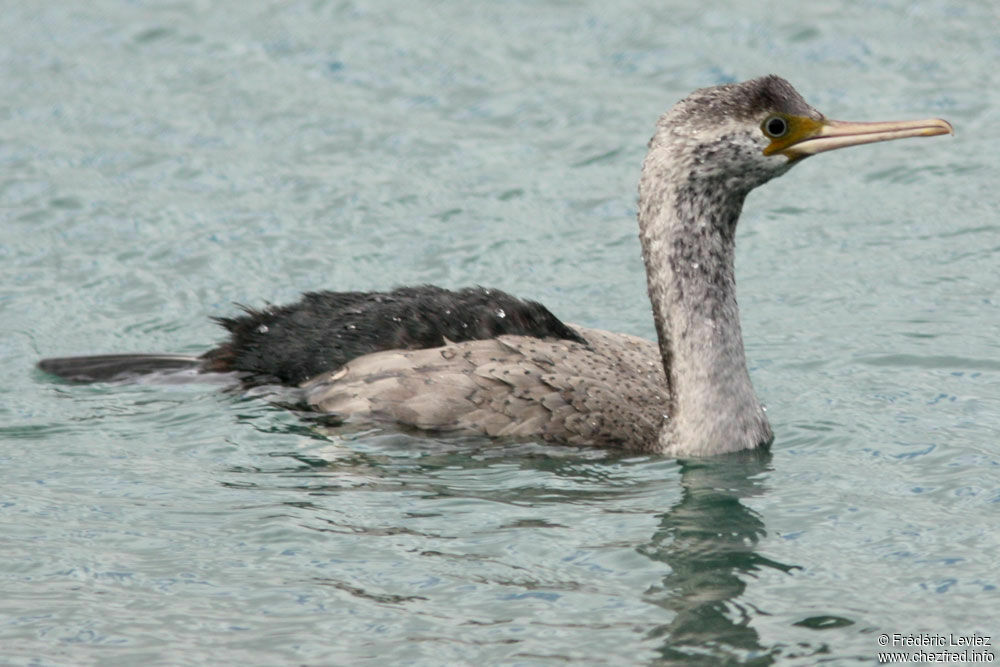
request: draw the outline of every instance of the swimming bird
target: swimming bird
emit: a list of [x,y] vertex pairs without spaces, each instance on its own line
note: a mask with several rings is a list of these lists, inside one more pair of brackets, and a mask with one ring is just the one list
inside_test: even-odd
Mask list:
[[945,120],[854,123],[830,120],[809,105],[786,80],[773,75],[698,90],[678,102],[659,119],[642,167],[638,211],[639,232],[658,342],[564,323],[542,305],[484,287],[453,291],[425,285],[384,292],[315,292],[290,305],[246,310],[242,316],[216,319],[229,331],[229,340],[198,357],[175,355],[116,355],[44,359],[39,368],[71,381],[107,381],[166,371],[236,374],[245,385],[283,384],[298,387],[302,406],[346,420],[386,422],[441,433],[468,433],[578,445],[593,445],[679,457],[707,456],[768,446],[774,438],[765,412],[752,387],[746,363],[735,290],[734,253],[736,227],[746,194],[810,156],[850,145],[954,132]]

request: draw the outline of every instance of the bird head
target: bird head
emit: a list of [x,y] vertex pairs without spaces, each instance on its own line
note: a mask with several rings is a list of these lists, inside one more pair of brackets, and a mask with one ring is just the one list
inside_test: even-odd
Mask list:
[[698,182],[707,187],[718,187],[743,196],[752,189],[785,172],[794,164],[811,155],[849,146],[912,137],[953,133],[952,125],[941,119],[877,122],[849,122],[830,120],[806,102],[786,80],[773,74],[744,82],[699,89],[680,101],[661,117],[650,145],[649,166],[666,169],[672,182]]

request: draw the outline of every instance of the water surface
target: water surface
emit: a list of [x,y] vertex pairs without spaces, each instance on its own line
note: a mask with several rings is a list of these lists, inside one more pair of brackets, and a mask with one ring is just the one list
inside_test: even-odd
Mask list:
[[[265,664],[520,663],[871,664],[882,633],[998,634],[1000,327],[997,288],[1000,18],[994,2],[891,2],[762,3],[731,11],[684,3],[101,2],[6,3],[0,15],[0,422],[0,545],[0,650],[5,664]],[[327,436],[286,411],[210,386],[72,386],[55,382],[32,368],[40,356],[123,351],[200,352],[221,336],[208,317],[234,313],[233,303],[283,302],[310,288],[369,289],[412,283],[494,286],[542,301],[565,320],[654,337],[635,229],[636,180],[655,117],[694,87],[781,73],[829,117],[858,120],[946,116],[957,136],[870,146],[818,157],[750,196],[739,232],[737,270],[751,375],[777,433],[770,455],[692,462],[472,439],[442,441],[384,430]]]

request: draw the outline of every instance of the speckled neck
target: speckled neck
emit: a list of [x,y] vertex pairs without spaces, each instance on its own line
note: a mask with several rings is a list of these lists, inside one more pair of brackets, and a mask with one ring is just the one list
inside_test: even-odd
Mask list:
[[660,448],[667,454],[680,457],[710,455],[752,448],[771,441],[773,436],[761,406],[754,393],[747,370],[735,291],[734,258],[736,225],[748,189],[734,187],[722,177],[694,176],[683,160],[653,142],[645,162],[640,183],[639,226],[649,290],[662,358],[670,387],[669,416],[660,432]]

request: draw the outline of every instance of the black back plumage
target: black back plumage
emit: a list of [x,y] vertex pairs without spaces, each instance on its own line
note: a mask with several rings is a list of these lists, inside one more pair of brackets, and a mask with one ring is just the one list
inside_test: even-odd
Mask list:
[[230,340],[202,356],[204,370],[215,372],[241,372],[249,383],[279,382],[283,384],[297,384],[326,371],[333,370],[360,356],[385,350],[420,349],[444,345],[446,341],[461,342],[511,334],[586,342],[539,303],[519,299],[499,290],[476,287],[455,291],[427,285],[401,288],[386,292],[313,292],[304,294],[299,302],[284,306],[270,306],[260,310],[245,307],[246,315],[215,319],[231,333]]

